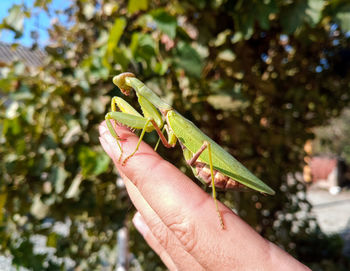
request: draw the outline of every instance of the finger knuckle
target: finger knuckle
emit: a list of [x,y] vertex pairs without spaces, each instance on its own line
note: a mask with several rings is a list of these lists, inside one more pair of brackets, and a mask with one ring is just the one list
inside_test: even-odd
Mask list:
[[152,226],[152,232],[154,236],[158,241],[161,246],[166,250],[168,248],[169,244],[169,233],[167,229],[163,223],[157,223],[153,225]]
[[168,228],[172,231],[174,235],[179,241],[185,250],[190,253],[195,249],[197,243],[196,232],[194,223],[189,220],[184,218],[185,217],[178,215],[180,216],[173,216],[171,223],[168,223]]

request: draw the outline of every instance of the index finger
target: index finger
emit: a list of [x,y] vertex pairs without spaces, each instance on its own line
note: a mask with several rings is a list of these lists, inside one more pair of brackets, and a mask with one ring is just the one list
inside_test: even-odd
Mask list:
[[[110,134],[106,126],[102,125],[100,129],[100,135],[108,145],[105,149],[115,163],[120,172],[132,181],[149,205],[178,239],[186,251],[196,258],[199,263],[208,270],[214,270],[220,266],[221,270],[229,270],[235,267],[242,267],[254,270],[263,268],[260,263],[264,263],[266,271],[275,268],[276,261],[283,261],[286,271],[288,266],[301,267],[296,260],[260,236],[255,231],[223,204],[219,203],[219,208],[224,220],[227,229],[222,230],[217,215],[213,199],[173,165],[164,160],[149,146],[142,142],[138,151],[124,166],[118,163],[119,149],[115,139]],[[118,126],[117,133],[124,140],[120,142],[126,156],[134,150],[139,139],[126,128]]]

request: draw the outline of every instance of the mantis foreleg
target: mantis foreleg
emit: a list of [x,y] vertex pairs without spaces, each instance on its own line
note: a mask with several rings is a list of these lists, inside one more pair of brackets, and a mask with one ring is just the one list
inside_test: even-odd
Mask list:
[[173,144],[169,143],[160,129],[160,128],[157,124],[153,119],[147,119],[147,120],[139,138],[139,140],[135,149],[128,157],[126,157],[122,164],[125,165],[128,159],[130,159],[137,151],[143,138],[147,128],[150,122],[153,126],[159,136],[160,140],[165,147],[170,148],[174,147],[175,144]]
[[118,112],[117,111],[117,106],[122,112],[126,112],[131,115],[142,118],[142,115],[141,115],[131,106],[121,98],[119,97],[113,97],[111,101],[111,112],[107,114],[106,115],[105,117],[107,126],[110,132],[117,142],[117,144],[120,150],[120,155],[118,161],[120,161],[123,154],[123,150],[119,142],[121,140],[117,133],[115,131],[111,122],[112,119],[117,120],[118,120],[113,112]]
[[139,140],[134,151],[128,156],[125,159],[122,164],[123,165],[125,165],[128,160],[129,159],[133,156],[134,156],[137,151],[138,150],[143,138],[147,128],[148,124],[152,121],[151,119],[147,119],[147,120],[142,130],[141,134],[139,138]]
[[116,140],[118,146],[120,150],[120,155],[118,161],[119,162],[123,154],[123,150],[119,142],[120,140],[120,138],[115,131],[111,122],[111,119],[114,119],[109,115],[111,114],[107,114],[105,118],[106,119],[106,123],[109,130],[112,135]]

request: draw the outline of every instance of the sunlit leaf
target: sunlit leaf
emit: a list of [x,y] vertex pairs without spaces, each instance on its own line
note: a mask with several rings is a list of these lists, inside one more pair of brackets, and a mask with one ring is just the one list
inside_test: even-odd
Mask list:
[[105,14],[109,16],[113,14],[113,12],[116,12],[118,8],[118,5],[116,3],[112,2],[111,3],[107,3],[103,5],[103,10],[105,13]]
[[225,61],[231,62],[235,60],[236,59],[236,55],[230,50],[229,49],[222,51],[218,54],[218,58]]
[[320,20],[322,15],[322,11],[324,7],[325,2],[322,0],[308,0],[308,7],[306,10],[306,14],[310,19],[310,24],[313,26],[317,24]]
[[42,202],[39,194],[36,194],[34,197],[33,202],[30,209],[31,214],[37,218],[38,219],[43,219],[47,214],[49,210],[49,207]]
[[66,180],[68,176],[68,172],[62,167],[53,167],[51,171],[51,180],[54,185],[55,191],[55,192],[59,194],[60,193],[64,190],[65,186],[64,185]]
[[148,0],[129,0],[128,3],[128,12],[131,14],[136,13],[138,11],[143,10],[147,10],[148,6]]
[[8,16],[4,18],[4,22],[5,26],[12,30],[16,33],[16,38],[18,38],[22,35],[24,24],[25,13],[22,10],[21,6],[19,5],[13,5],[9,11],[9,15]]
[[78,196],[80,191],[79,187],[83,179],[83,176],[81,174],[77,174],[77,175],[73,180],[70,186],[65,195],[66,198],[73,198]]
[[341,27],[341,29],[345,32],[350,31],[350,5],[346,5],[346,6],[342,8],[342,9],[338,11],[335,17],[339,23]]
[[83,13],[87,20],[89,20],[93,17],[95,10],[95,8],[93,4],[89,3],[85,3],[83,6]]
[[113,26],[110,31],[109,38],[107,44],[106,56],[105,56],[107,60],[107,63],[109,63],[113,60],[111,58],[113,55],[113,51],[118,45],[118,43],[123,33],[124,29],[126,25],[126,20],[123,18],[117,18],[115,21]]

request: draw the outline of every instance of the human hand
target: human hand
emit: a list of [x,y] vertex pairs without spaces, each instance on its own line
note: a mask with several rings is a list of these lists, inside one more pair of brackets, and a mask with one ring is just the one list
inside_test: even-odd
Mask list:
[[[179,170],[171,164],[164,160],[146,143],[142,142],[137,153],[123,166],[118,162],[120,151],[114,137],[110,133],[104,121],[100,126],[100,141],[104,149],[113,161],[124,181],[127,190],[133,203],[138,211],[133,220],[135,226],[152,248],[160,257],[170,270],[300,270],[309,270],[308,268],[296,260],[277,246],[263,238],[228,208],[219,202],[219,208],[225,224],[225,230],[221,228],[213,199]],[[124,152],[124,157],[130,154],[135,148],[139,138],[125,127],[115,126],[117,134],[124,140],[120,142]]]

